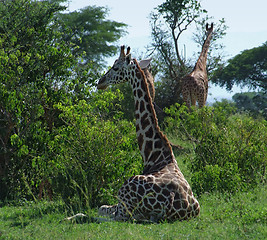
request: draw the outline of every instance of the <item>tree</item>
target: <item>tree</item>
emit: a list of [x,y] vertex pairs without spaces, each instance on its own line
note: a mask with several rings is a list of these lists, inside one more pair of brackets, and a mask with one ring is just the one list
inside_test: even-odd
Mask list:
[[267,89],[267,41],[263,45],[247,50],[245,50],[228,61],[227,64],[222,65],[215,73],[214,77],[213,77],[212,81],[222,87],[224,86],[229,90],[231,90],[234,84],[242,87],[246,86],[252,89],[257,89],[262,92],[266,93]]
[[266,120],[267,118],[267,96],[261,92],[249,92],[245,93],[237,93],[232,97],[234,101],[236,104],[237,108],[242,110],[243,111],[248,111],[253,114],[256,115],[262,115]]
[[[207,11],[201,7],[200,1],[192,0],[166,0],[163,4],[159,5],[151,15],[152,40],[153,39],[150,50],[155,56],[156,62],[159,67],[158,72],[161,82],[156,90],[156,101],[162,108],[167,107],[176,102],[181,101],[180,95],[181,91],[181,78],[190,71],[190,70],[195,63],[189,62],[186,61],[185,55],[180,48],[180,40],[183,33],[195,22],[198,34],[194,34],[194,38],[197,43],[201,45],[203,44],[203,40],[205,36],[205,24],[212,19],[206,15],[203,19],[203,15],[207,14]],[[214,36],[211,45],[220,38],[225,34],[226,27],[223,19],[216,23],[215,24],[216,28],[214,32]],[[222,58],[217,54],[215,63],[212,68],[216,68],[218,61]],[[216,45],[213,47],[211,46],[210,49],[222,49],[221,45]]]
[[221,65],[221,67],[216,70],[212,78],[212,81],[222,87],[226,87],[230,91],[234,85],[245,87],[245,86],[252,90],[256,90],[259,92],[252,96],[249,94],[236,94],[233,98],[239,108],[244,110],[248,110],[253,113],[259,113],[266,117],[267,107],[267,101],[266,97],[267,87],[267,41],[263,45],[247,50],[242,51],[242,52],[231,59],[225,64]]
[[71,34],[66,34],[66,40],[75,43],[75,46],[80,46],[73,49],[73,53],[83,54],[83,58],[87,61],[92,61],[98,64],[103,63],[103,58],[111,56],[117,52],[117,46],[114,44],[125,32],[124,28],[127,26],[126,24],[108,20],[106,18],[108,13],[108,9],[103,7],[88,6],[84,8],[73,12],[65,13],[60,13],[59,16],[66,26],[71,29]]
[[[11,188],[22,191],[22,187],[27,183],[32,187],[36,186],[48,172],[45,173],[45,167],[52,163],[53,159],[48,148],[48,143],[53,137],[53,129],[59,122],[55,120],[58,113],[53,107],[56,101],[64,101],[69,91],[73,91],[75,85],[72,81],[75,74],[76,59],[72,54],[70,50],[71,42],[63,41],[63,34],[58,31],[60,24],[54,17],[54,14],[65,9],[57,3],[50,3],[46,1],[40,2],[34,2],[27,0],[15,0],[13,1],[4,1],[0,3],[0,103],[0,139],[1,143],[0,147],[1,161],[0,178],[1,190],[8,186],[9,192]],[[4,191],[1,191],[1,197],[5,197]]]
[[[92,92],[97,73],[93,65],[88,60],[81,68],[81,62],[83,58],[79,51],[74,52],[77,47],[72,38],[66,37],[72,35],[71,29],[65,26],[58,16],[65,8],[56,1],[9,0],[0,2],[0,120],[0,198],[15,197],[20,194],[25,197],[34,197],[38,191],[38,187],[43,179],[54,179],[63,167],[57,142],[61,130],[68,126],[60,116],[63,110],[58,106],[65,105],[69,108],[83,100],[94,103]],[[101,43],[112,41],[108,38]],[[103,54],[107,54],[107,48]]]

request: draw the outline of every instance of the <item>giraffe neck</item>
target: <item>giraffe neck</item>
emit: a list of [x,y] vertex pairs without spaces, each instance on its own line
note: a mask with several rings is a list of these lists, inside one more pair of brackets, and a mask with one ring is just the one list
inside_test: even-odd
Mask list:
[[206,71],[206,67],[207,55],[210,44],[211,39],[212,35],[212,31],[210,31],[210,33],[209,31],[206,39],[202,47],[202,50],[199,57],[197,62],[194,68],[194,70],[198,69],[199,70]]
[[144,173],[152,172],[153,171],[158,170],[158,168],[162,168],[171,162],[175,161],[170,144],[168,140],[164,134],[160,131],[154,108],[150,94],[148,89],[148,85],[144,74],[140,67],[135,59],[133,59],[133,64],[132,71],[130,74],[131,78],[130,82],[132,86],[134,96],[135,108],[136,126],[136,130],[139,147],[144,163]]

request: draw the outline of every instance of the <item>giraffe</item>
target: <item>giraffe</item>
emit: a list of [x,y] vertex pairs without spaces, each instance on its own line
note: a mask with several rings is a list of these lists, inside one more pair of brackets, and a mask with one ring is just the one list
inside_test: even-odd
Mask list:
[[188,108],[191,106],[196,106],[196,100],[198,103],[199,108],[202,108],[206,103],[208,91],[208,79],[207,72],[206,68],[207,54],[211,39],[213,30],[213,23],[211,23],[211,27],[209,28],[207,22],[206,26],[207,36],[202,47],[202,50],[198,59],[194,67],[193,71],[189,74],[182,78],[182,92],[183,100],[185,101]]
[[144,162],[144,168],[142,174],[133,176],[126,180],[118,192],[118,204],[110,206],[104,205],[99,208],[99,215],[108,216],[112,217],[114,220],[123,221],[134,219],[138,221],[150,221],[157,222],[167,220],[165,221],[185,220],[198,215],[200,211],[200,206],[193,194],[191,188],[179,168],[175,158],[170,144],[167,138],[161,131],[159,127],[151,97],[149,91],[146,78],[136,59],[131,59],[130,48],[128,47],[126,56],[124,46],[122,46],[119,58],[114,63],[110,70],[98,81],[97,89],[104,89],[111,85],[127,81],[131,84],[133,92],[135,105],[136,131],[139,148]]

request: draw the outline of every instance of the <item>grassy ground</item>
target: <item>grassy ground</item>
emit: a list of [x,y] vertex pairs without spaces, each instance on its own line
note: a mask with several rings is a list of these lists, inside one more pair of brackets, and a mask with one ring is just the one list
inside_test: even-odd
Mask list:
[[2,204],[0,211],[0,239],[83,239],[149,239],[153,240],[162,239],[266,239],[267,235],[267,186],[261,186],[256,189],[245,193],[239,193],[230,198],[222,195],[210,194],[204,194],[199,200],[201,207],[201,215],[197,218],[182,222],[154,224],[143,224],[119,222],[111,222],[95,223],[88,221],[78,223],[64,220],[65,217],[69,216],[70,212],[61,202],[38,202],[36,203],[28,202],[12,204]]
[[[68,221],[63,219],[79,212],[78,210],[70,210],[64,203],[59,201],[55,202],[21,202],[0,204],[0,239],[40,239],[44,240],[49,239],[99,239],[103,240],[108,239],[146,240],[171,239],[233,239],[267,239],[267,186],[259,186],[258,188],[247,192],[240,192],[233,196],[229,196],[221,194],[205,194],[198,198],[201,206],[201,213],[199,217],[186,221],[181,222],[154,224],[142,224],[126,222],[106,222],[98,223],[90,221],[88,217],[85,221]],[[184,150],[175,150],[175,154],[177,158],[178,164],[189,183],[191,175],[184,160],[185,156],[189,156],[193,153],[186,145]],[[93,217],[97,217],[96,210],[79,210]],[[181,144],[173,139],[175,144]]]

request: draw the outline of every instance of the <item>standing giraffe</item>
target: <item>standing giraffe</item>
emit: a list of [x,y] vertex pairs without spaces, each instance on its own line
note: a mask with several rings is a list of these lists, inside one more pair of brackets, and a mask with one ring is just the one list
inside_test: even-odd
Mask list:
[[100,79],[97,85],[98,89],[106,89],[108,85],[115,84],[127,81],[131,84],[134,96],[135,106],[136,130],[139,148],[144,162],[144,169],[142,174],[134,176],[129,179],[123,184],[118,193],[119,204],[111,206],[104,205],[99,208],[99,214],[113,217],[116,220],[123,220],[134,219],[140,221],[148,220],[157,222],[165,220],[169,221],[182,220],[197,216],[201,210],[197,200],[194,196],[190,187],[179,168],[174,156],[169,142],[167,138],[160,130],[145,76],[136,59],[131,59],[130,48],[128,47],[126,56],[124,46],[122,46],[119,58],[115,62],[111,69]]
[[207,23],[206,26],[207,36],[202,47],[202,50],[195,66],[192,72],[184,77],[183,76],[182,83],[182,92],[183,100],[185,101],[188,108],[191,106],[196,106],[196,100],[198,103],[199,108],[203,107],[206,103],[208,91],[208,79],[207,72],[206,68],[207,54],[211,39],[213,30],[213,23],[211,23],[211,27],[209,28]]

